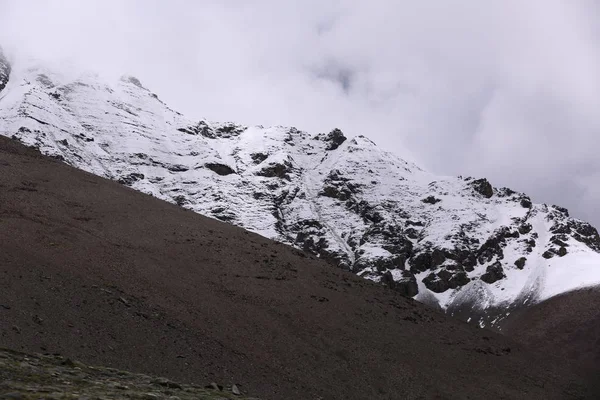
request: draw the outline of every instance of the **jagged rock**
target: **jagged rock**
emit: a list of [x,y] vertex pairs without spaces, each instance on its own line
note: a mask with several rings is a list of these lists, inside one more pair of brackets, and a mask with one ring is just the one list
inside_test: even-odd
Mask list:
[[232,168],[224,164],[216,163],[208,163],[204,165],[205,167],[222,176],[231,175],[229,174],[234,174],[235,172]]
[[600,253],[600,236],[596,228],[585,222],[577,220],[569,220],[568,225],[575,233],[571,236],[575,239],[585,244],[590,248]]
[[494,193],[492,185],[484,178],[480,179],[478,179],[471,182],[470,184],[475,191],[476,192],[487,198],[491,198],[492,197]]
[[486,273],[483,274],[480,279],[486,283],[491,284],[506,277],[502,266],[499,261],[494,263],[486,268]]
[[178,131],[192,135],[202,135],[202,136],[210,139],[225,138],[229,138],[238,136],[248,128],[231,123],[220,124],[214,127],[210,126],[206,121],[201,121],[195,126],[186,126],[177,128]]
[[565,257],[563,256],[567,255],[567,248],[565,247],[560,247],[557,253],[560,257]]
[[496,234],[487,239],[485,243],[479,248],[477,259],[480,264],[484,264],[494,259],[495,256],[498,259],[503,259],[504,255],[502,250],[504,242],[504,236]]
[[479,249],[477,253],[477,259],[480,264],[484,264],[491,261],[496,257],[497,260],[502,260],[504,257],[503,249],[506,245],[507,239],[516,239],[520,236],[518,231],[513,231],[507,227],[502,227],[489,237]]
[[526,257],[521,257],[514,262],[515,266],[519,269],[523,269],[526,263],[527,259]]
[[192,135],[198,134],[199,133],[195,131],[195,127],[181,127],[183,128],[178,128],[176,129],[180,132],[186,133]]
[[418,239],[419,237],[419,233],[416,229],[412,228],[409,228],[405,230],[405,232],[406,236],[412,239]]
[[425,224],[423,222],[419,221],[413,221],[409,219],[409,220],[406,221],[406,225],[409,226],[418,226],[423,227]]
[[553,206],[554,210],[555,209],[564,215],[564,216],[569,217],[569,214],[568,209],[565,208],[560,206],[554,205]]
[[555,253],[554,252],[550,250],[546,250],[542,255],[542,257],[546,259],[550,259],[550,258],[554,257]]
[[464,271],[451,272],[446,269],[442,269],[437,273],[431,273],[424,278],[423,282],[427,288],[437,293],[442,293],[449,289],[454,289],[460,286],[463,286],[471,280]]
[[330,151],[332,150],[336,150],[341,144],[347,140],[347,139],[343,134],[341,130],[337,128],[336,128],[330,132],[324,139],[329,144],[326,146],[326,150]]
[[346,207],[358,213],[364,214],[373,209],[367,202],[347,202],[355,195],[360,194],[360,186],[353,183],[349,179],[345,177],[337,170],[332,170],[324,181],[323,189],[320,193],[320,195],[337,199],[346,202]]
[[433,196],[429,196],[424,199],[420,200],[424,203],[428,204],[432,204],[432,205],[442,201],[442,200],[437,198]]
[[222,138],[228,138],[238,136],[248,128],[232,123],[226,123],[219,126],[215,129],[215,135]]
[[[560,236],[561,235],[554,235],[551,239],[551,243],[559,247],[569,247],[569,244],[563,241]],[[565,239],[564,236],[562,239]]]
[[179,164],[169,164],[168,166],[167,164],[167,169],[172,172],[185,172],[189,170],[189,169],[187,166]]
[[520,201],[520,205],[525,208],[531,209],[532,207],[532,203],[529,197],[522,197]]
[[449,252],[446,254],[448,258],[455,260],[463,269],[469,272],[473,271],[475,266],[477,265],[477,260],[476,253],[471,251],[455,249],[453,252]]
[[438,275],[432,272],[423,279],[423,282],[428,289],[434,292],[439,293],[444,292],[449,289],[449,285],[448,280],[444,280]]
[[437,248],[432,251],[431,256],[431,262],[432,266],[437,266],[443,264],[446,258],[445,253],[441,250]]
[[183,206],[189,203],[189,202],[185,196],[181,195],[178,195],[173,197],[173,201],[178,205],[181,206]]
[[177,128],[178,131],[191,135],[201,135],[205,137],[213,139],[217,137],[214,132],[212,128],[204,121],[200,121],[197,125]]
[[510,188],[504,187],[497,190],[497,195],[500,197],[509,197],[514,195],[518,192],[516,192]]
[[286,160],[282,163],[271,163],[266,166],[259,171],[257,175],[265,177],[272,177],[272,178],[276,177],[282,179],[290,180],[289,174],[292,170],[292,163]]
[[353,196],[359,193],[358,186],[345,182],[340,184],[336,183],[332,184],[337,186],[325,186],[322,194],[328,197],[336,198],[339,200],[345,201],[345,205],[347,209],[352,211],[360,216],[364,220],[366,224],[378,224],[384,220],[381,214],[371,205],[367,202],[363,200],[356,202]]
[[531,253],[536,245],[536,243],[535,239],[531,238],[532,239],[526,239],[525,242],[526,246],[526,251],[529,253]]
[[336,199],[343,201],[346,201],[350,199],[352,195],[350,191],[345,188],[339,188],[335,186],[324,186],[320,194],[320,195]]
[[118,181],[120,183],[129,186],[138,181],[145,179],[145,175],[140,173],[132,173],[125,176],[119,178]]
[[251,156],[251,158],[255,164],[259,164],[266,160],[268,157],[268,155],[264,153],[253,153],[249,156]]
[[426,271],[432,267],[431,253],[424,251],[417,255],[412,257],[409,261],[410,267],[410,271],[415,274],[417,273]]
[[408,297],[413,297],[418,294],[418,286],[416,278],[413,274],[408,271],[402,271],[402,278],[397,281],[394,281],[393,276],[389,270],[382,275],[381,282],[385,284],[402,295]]
[[532,231],[532,225],[528,223],[526,223],[519,226],[518,230],[520,234],[524,235]]
[[5,88],[9,80],[11,72],[11,66],[7,59],[4,55],[2,50],[0,47],[0,92]]
[[[380,237],[385,240],[386,244],[382,245],[382,248],[394,255],[396,258],[401,256],[402,260],[402,269],[405,261],[412,256],[413,252],[413,245],[411,241],[401,234],[397,234],[389,233],[390,232],[385,230],[380,233]],[[373,238],[372,236],[363,236],[363,240],[367,241]]]
[[454,274],[453,274],[449,281],[449,285],[451,289],[457,288],[458,287],[463,286],[470,282],[471,280],[466,273],[467,272],[462,271],[458,271]]

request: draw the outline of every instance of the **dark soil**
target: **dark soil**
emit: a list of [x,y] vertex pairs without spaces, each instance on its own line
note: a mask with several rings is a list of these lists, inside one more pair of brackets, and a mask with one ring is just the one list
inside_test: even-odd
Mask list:
[[181,382],[237,382],[244,392],[266,399],[566,399],[595,398],[565,362],[548,354],[533,352],[503,336],[462,323],[397,294],[394,290],[371,283],[294,249],[137,192],[119,184],[74,169],[5,138],[0,138],[0,346],[22,351],[56,353],[87,363],[163,376]]

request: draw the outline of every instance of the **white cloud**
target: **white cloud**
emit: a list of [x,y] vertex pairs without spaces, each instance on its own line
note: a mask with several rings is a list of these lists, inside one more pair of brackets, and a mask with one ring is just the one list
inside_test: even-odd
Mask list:
[[305,130],[326,131],[338,126],[350,134],[366,134],[383,146],[419,162],[436,173],[487,176],[495,183],[531,193],[536,201],[565,204],[574,213],[600,224],[600,213],[594,209],[600,198],[597,183],[600,177],[600,162],[596,153],[600,140],[600,23],[596,18],[600,9],[595,1],[534,0],[526,1],[426,0],[332,1],[220,0],[195,1],[123,0],[0,0],[0,43],[20,54],[28,52],[49,59],[71,58],[103,73],[136,75],[165,101],[190,116],[247,123],[294,125]]

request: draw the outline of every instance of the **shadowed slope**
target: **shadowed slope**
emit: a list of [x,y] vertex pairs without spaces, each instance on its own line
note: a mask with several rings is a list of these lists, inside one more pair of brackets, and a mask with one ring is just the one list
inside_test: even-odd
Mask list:
[[504,322],[503,331],[516,340],[544,351],[567,359],[576,361],[584,367],[588,369],[590,374],[597,377],[600,370],[600,288],[589,288],[568,293],[557,296],[534,306],[520,310],[511,316]]
[[268,399],[479,399],[483,398],[564,399],[584,398],[584,388],[576,377],[552,359],[530,352],[502,336],[458,322],[385,288],[332,267],[315,258],[230,225],[218,222],[51,160],[8,139],[0,138],[0,346],[29,351],[55,352],[90,363],[161,375],[180,381],[197,382],[238,382],[246,392]]

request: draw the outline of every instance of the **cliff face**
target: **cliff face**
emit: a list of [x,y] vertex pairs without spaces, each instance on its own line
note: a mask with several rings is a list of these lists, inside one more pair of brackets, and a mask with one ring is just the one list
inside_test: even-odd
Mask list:
[[365,136],[348,138],[339,130],[314,135],[294,128],[253,126],[190,120],[168,107],[134,77],[107,83],[94,74],[70,74],[34,67],[12,74],[11,83],[0,98],[0,132],[69,164],[187,208],[305,250],[368,279],[386,284],[407,296],[434,305],[483,326],[493,325],[514,307],[537,302],[563,292],[600,283],[600,236],[590,224],[570,217],[566,208],[532,203],[527,195],[504,188],[495,188],[485,179],[436,176],[378,147]]

